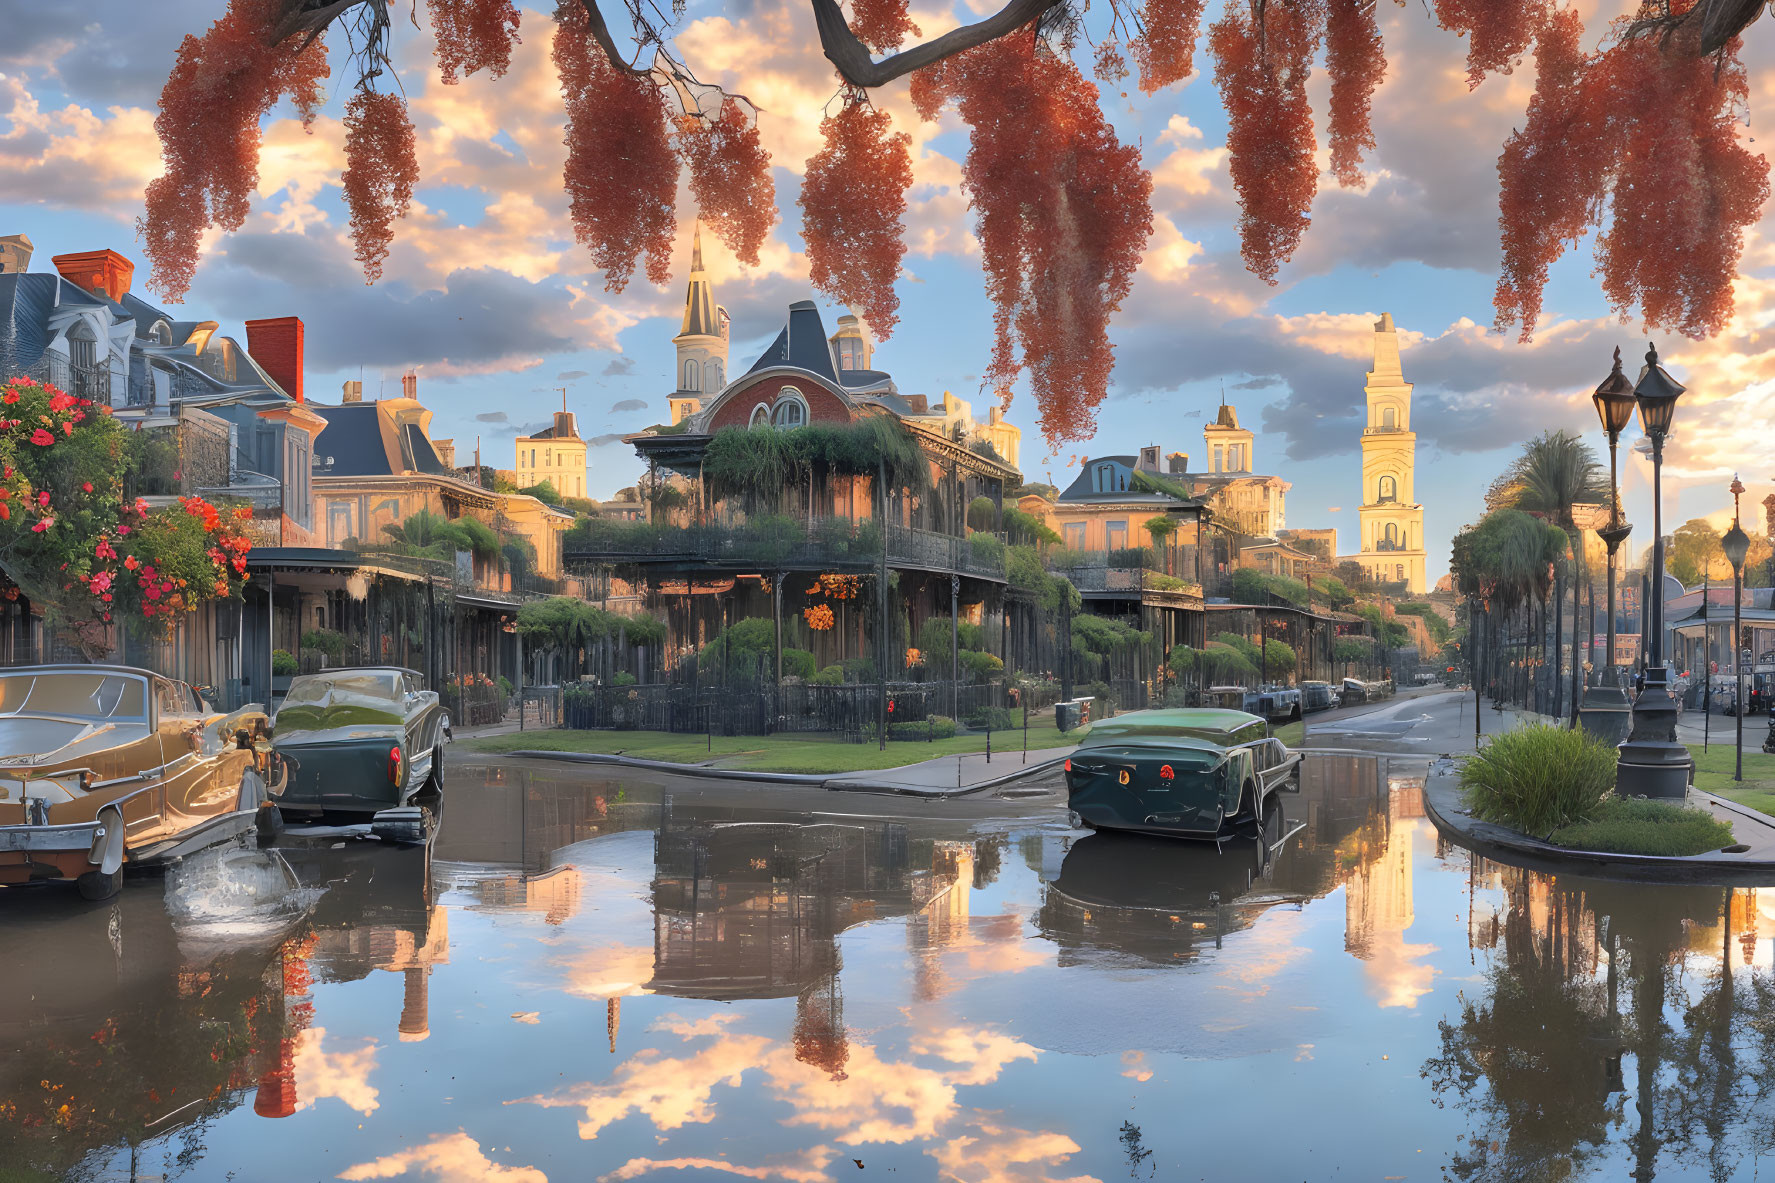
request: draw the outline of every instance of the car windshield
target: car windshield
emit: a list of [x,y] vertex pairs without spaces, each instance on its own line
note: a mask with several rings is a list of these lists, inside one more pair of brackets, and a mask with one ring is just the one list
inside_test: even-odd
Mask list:
[[123,674],[77,671],[0,674],[0,715],[48,716],[100,720],[140,720],[145,718],[145,687],[142,679]]
[[393,671],[355,671],[309,676],[295,680],[284,700],[285,705],[317,705],[368,699],[384,704],[399,701],[402,696],[402,677]]

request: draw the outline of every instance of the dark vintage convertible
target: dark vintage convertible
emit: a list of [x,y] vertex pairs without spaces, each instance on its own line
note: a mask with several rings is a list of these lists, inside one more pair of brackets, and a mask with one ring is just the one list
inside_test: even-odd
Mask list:
[[1269,735],[1269,724],[1259,716],[1228,709],[1194,708],[1138,711],[1096,724],[1066,763],[1070,819],[1075,826],[1214,840],[1242,831],[1260,833],[1269,798],[1295,777],[1302,757]]
[[450,734],[450,720],[436,693],[423,688],[422,675],[399,667],[355,667],[328,670],[295,678],[272,720],[276,803],[286,819],[369,822],[377,836],[399,841],[424,841],[433,817],[420,798],[435,798],[443,787],[443,747]]

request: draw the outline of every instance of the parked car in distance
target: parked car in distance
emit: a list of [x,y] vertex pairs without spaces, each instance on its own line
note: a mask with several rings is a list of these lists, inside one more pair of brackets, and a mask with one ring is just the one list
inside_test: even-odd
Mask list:
[[1138,711],[1096,724],[1064,765],[1069,795],[1069,818],[1075,826],[1215,840],[1242,826],[1261,832],[1268,799],[1294,777],[1302,758],[1270,735],[1268,722],[1255,715],[1235,710],[1190,708]]
[[72,880],[87,899],[104,899],[120,890],[124,867],[162,862],[250,833],[262,818],[270,818],[263,755],[253,743],[265,731],[266,716],[257,704],[226,715],[213,710],[187,685],[138,668],[104,665],[45,665],[0,671],[0,805],[0,884]]
[[425,841],[429,827],[428,815],[415,800],[427,792],[441,793],[443,785],[443,747],[451,730],[448,716],[436,693],[424,688],[421,674],[397,667],[349,667],[296,676],[272,720],[275,801],[284,817],[307,820],[337,814],[357,823],[368,819],[377,835],[399,841]]
[[1337,703],[1337,697],[1330,683],[1322,681],[1307,681],[1300,684],[1303,712],[1309,713],[1334,707]]

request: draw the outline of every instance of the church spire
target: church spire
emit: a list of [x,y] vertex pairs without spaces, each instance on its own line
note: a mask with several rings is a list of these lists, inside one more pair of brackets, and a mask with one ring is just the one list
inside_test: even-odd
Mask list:
[[699,219],[693,231],[693,249],[685,308],[680,335],[719,336],[719,324],[716,305],[713,298],[712,285],[704,269],[701,248]]

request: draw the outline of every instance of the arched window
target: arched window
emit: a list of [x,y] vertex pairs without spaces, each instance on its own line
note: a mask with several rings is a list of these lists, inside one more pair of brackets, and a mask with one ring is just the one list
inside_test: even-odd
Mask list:
[[1113,466],[1106,463],[1096,466],[1093,475],[1093,492],[1114,492],[1116,484]]
[[1381,425],[1383,429],[1392,430],[1396,428],[1396,413],[1395,409],[1391,407],[1383,408],[1382,415],[1382,421]]
[[764,404],[760,403],[754,408],[749,421],[749,427],[767,426],[770,422],[770,409]]
[[772,408],[772,422],[778,429],[789,430],[806,425],[810,418],[807,406],[799,391],[791,387],[784,387]]
[[712,359],[704,363],[704,391],[714,392],[720,390],[724,383],[724,376],[722,362],[717,359]]
[[167,322],[157,320],[150,331],[150,338],[157,344],[163,346],[169,346],[173,344],[171,329]]
[[1384,531],[1382,548],[1390,550],[1398,549],[1398,531],[1396,523],[1387,523]]
[[684,363],[683,372],[683,388],[687,391],[699,391],[703,388],[700,383],[700,368],[696,360],[688,360]]
[[1227,466],[1229,471],[1242,471],[1244,467],[1243,460],[1243,445],[1234,444],[1229,449]]
[[1383,475],[1379,478],[1377,498],[1377,502],[1382,503],[1393,502],[1397,500],[1397,490],[1395,477]]

